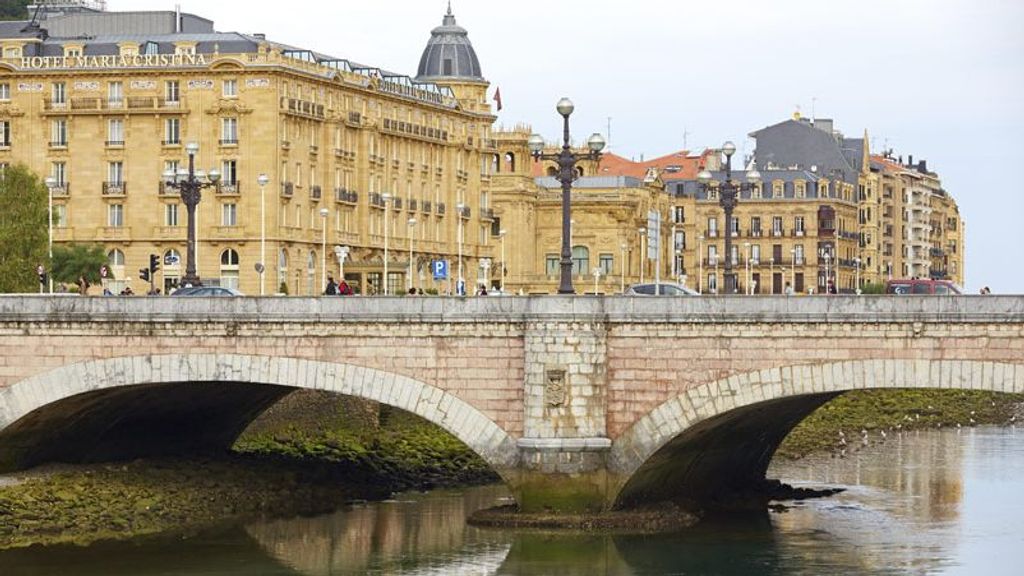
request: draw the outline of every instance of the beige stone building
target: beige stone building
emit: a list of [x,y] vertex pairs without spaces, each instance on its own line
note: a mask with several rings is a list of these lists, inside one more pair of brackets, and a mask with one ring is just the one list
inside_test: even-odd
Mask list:
[[[433,32],[415,78],[273,42],[260,35],[215,32],[212,22],[193,15],[168,12],[108,12],[81,7],[61,12],[42,12],[38,22],[0,22],[0,164],[22,163],[55,181],[55,240],[59,243],[101,243],[109,251],[116,291],[129,282],[139,289],[138,271],[154,252],[163,258],[157,282],[170,288],[185,271],[186,211],[176,191],[162,184],[162,173],[188,168],[187,143],[198,144],[197,169],[221,171],[221,182],[205,190],[198,211],[197,266],[204,283],[238,287],[246,294],[274,293],[311,294],[323,291],[325,273],[339,275],[335,247],[346,247],[345,277],[362,292],[404,292],[408,286],[447,289],[447,283],[432,280],[430,261],[443,259],[471,270],[493,250],[488,174],[496,148],[489,129],[494,120],[486,99],[487,84],[466,34],[450,12]],[[257,183],[260,173],[269,177],[264,188]],[[265,263],[262,279],[254,266]]]

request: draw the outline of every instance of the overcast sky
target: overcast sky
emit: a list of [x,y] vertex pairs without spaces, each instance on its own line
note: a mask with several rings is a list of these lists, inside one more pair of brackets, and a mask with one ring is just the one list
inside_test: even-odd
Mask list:
[[[875,151],[891,147],[896,155],[925,159],[957,200],[967,224],[967,286],[973,293],[986,284],[996,293],[1024,293],[1024,187],[1018,174],[1024,153],[1024,0],[637,0],[623,1],[455,0],[451,3],[459,24],[468,30],[487,80],[501,89],[504,107],[497,124],[528,123],[551,140],[557,137],[561,126],[553,105],[563,94],[574,99],[573,134],[581,139],[594,131],[606,132],[610,118],[612,151],[627,157],[655,157],[686,147],[696,150],[732,139],[748,154],[754,146],[747,133],[789,118],[795,110],[835,120],[838,130],[857,138],[867,129]],[[413,76],[431,28],[440,24],[446,0],[179,0],[182,9],[214,20],[218,31],[265,32],[269,38]],[[176,0],[108,0],[109,10],[173,9]]]

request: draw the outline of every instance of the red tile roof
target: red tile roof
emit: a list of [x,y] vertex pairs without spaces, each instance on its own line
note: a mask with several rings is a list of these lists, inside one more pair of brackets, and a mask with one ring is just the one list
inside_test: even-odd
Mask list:
[[599,176],[630,176],[642,179],[650,168],[656,168],[662,180],[694,179],[705,164],[705,158],[710,152],[692,155],[689,151],[683,150],[654,159],[638,162],[610,153],[606,154],[602,159],[599,168]]

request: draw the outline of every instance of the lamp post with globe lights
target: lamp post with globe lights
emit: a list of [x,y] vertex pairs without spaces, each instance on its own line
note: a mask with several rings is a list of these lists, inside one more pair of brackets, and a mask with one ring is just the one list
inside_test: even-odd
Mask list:
[[322,232],[321,253],[321,275],[322,285],[326,286],[327,280],[327,271],[326,264],[327,260],[326,253],[327,223],[327,218],[329,214],[329,210],[326,208],[322,208],[318,211],[321,218]]
[[409,233],[409,266],[407,288],[410,291],[414,286],[414,241],[415,227],[418,221],[414,218],[409,218],[407,222]]
[[189,157],[189,166],[187,171],[180,169],[178,171],[168,170],[162,173],[167,187],[178,190],[187,210],[187,237],[186,270],[182,282],[182,286],[201,286],[201,281],[196,271],[196,209],[201,199],[201,189],[218,186],[221,176],[220,172],[216,169],[211,169],[208,174],[195,170],[195,157],[199,150],[199,145],[195,142],[190,142],[185,146]]
[[[48,265],[51,269],[48,274],[48,290],[51,295],[53,292],[53,275],[52,271],[53,263],[53,193],[58,184],[57,180],[51,176],[44,179],[48,192],[48,251],[49,261]],[[42,284],[40,288],[42,291]]]
[[[734,181],[732,176],[731,157],[736,153],[736,145],[728,141],[721,147],[726,159],[724,180],[718,185],[719,191],[719,203],[725,214],[725,253],[726,257],[724,274],[726,295],[736,293],[737,287],[736,277],[733,272],[732,249],[732,214],[737,204],[739,192],[755,190],[761,178],[761,174],[753,166],[746,174],[746,182]],[[698,180],[706,192],[711,189],[711,182],[714,178],[710,171],[704,169],[698,175]]]
[[499,292],[503,295],[505,294],[505,280],[507,268],[505,257],[505,238],[507,234],[507,229],[500,229],[499,234],[501,245],[501,263],[500,286]]
[[572,258],[570,242],[571,200],[571,187],[577,176],[575,168],[577,163],[586,159],[598,161],[606,143],[603,137],[596,133],[590,136],[587,142],[589,153],[579,154],[572,152],[570,145],[569,116],[574,112],[574,103],[567,98],[563,98],[557,103],[556,110],[563,118],[563,146],[558,154],[547,154],[543,153],[544,139],[536,133],[529,137],[528,146],[535,161],[552,160],[558,164],[558,172],[555,178],[562,184],[562,243],[560,259],[560,281],[558,294],[571,294],[575,292],[572,283]]

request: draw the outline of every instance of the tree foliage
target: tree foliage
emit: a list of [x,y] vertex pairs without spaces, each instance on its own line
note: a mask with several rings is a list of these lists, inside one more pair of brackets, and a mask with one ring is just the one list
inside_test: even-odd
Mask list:
[[869,283],[862,286],[862,294],[885,294],[885,283]]
[[0,0],[0,20],[26,20],[30,17],[28,13],[27,7],[31,0]]
[[25,166],[17,165],[6,170],[0,180],[0,293],[25,292],[36,292],[38,288],[37,266],[42,265],[50,269],[47,253],[48,233],[48,192],[42,181]]
[[[77,283],[79,277],[83,277],[91,284],[97,284],[101,282],[100,268],[106,264],[108,259],[105,249],[102,245],[91,245],[73,244],[69,246],[55,246],[53,256],[53,276],[55,281],[71,284]],[[114,278],[108,269],[108,279]]]

